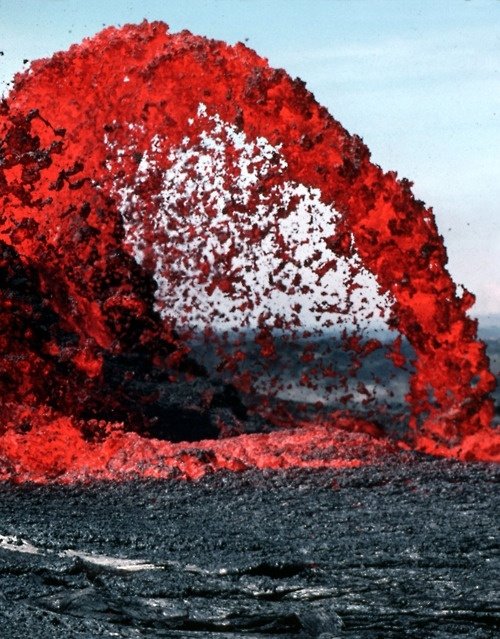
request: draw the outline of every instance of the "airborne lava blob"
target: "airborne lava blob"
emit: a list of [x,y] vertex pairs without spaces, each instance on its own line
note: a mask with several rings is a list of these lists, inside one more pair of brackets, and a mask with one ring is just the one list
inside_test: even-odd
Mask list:
[[[367,436],[406,428],[406,441],[421,451],[470,459],[499,459],[498,437],[491,425],[493,380],[475,322],[466,315],[475,298],[457,290],[446,269],[446,253],[431,211],[412,196],[409,183],[371,163],[369,151],[358,137],[349,135],[314,99],[301,82],[276,69],[240,43],[233,47],[184,32],[170,35],[164,23],[108,29],[66,52],[33,63],[27,72],[18,76],[0,111],[0,293],[1,359],[0,476],[35,480],[125,476],[132,474],[198,476],[212,468],[354,465],[393,450],[388,441]],[[383,375],[372,371],[382,361]]]

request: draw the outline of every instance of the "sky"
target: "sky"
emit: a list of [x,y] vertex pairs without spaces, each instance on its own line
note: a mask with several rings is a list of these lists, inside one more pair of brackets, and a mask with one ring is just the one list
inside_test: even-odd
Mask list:
[[194,33],[234,43],[241,40],[268,59],[272,66],[285,68],[292,77],[300,77],[317,98],[346,129],[361,136],[372,152],[372,160],[386,170],[394,170],[414,183],[414,194],[432,207],[449,253],[449,270],[455,280],[477,295],[477,302],[472,313],[486,323],[500,320],[500,0],[106,0],[0,0],[0,92],[6,92],[13,74],[27,67],[25,61],[47,56],[99,31],[104,26],[138,22],[144,18],[165,21],[173,31],[188,29]]

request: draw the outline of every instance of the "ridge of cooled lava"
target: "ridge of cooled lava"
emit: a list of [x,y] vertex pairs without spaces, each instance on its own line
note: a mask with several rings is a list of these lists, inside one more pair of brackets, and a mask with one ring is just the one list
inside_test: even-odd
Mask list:
[[299,79],[294,80],[240,43],[234,46],[182,32],[171,34],[163,23],[145,23],[106,30],[19,73],[0,110],[0,479],[45,481],[138,476],[199,476],[210,470],[298,466],[315,467],[351,465],[397,453],[387,433],[397,434],[399,446],[461,459],[499,460],[499,435],[492,425],[494,379],[474,320],[467,315],[475,296],[454,284],[446,268],[447,254],[431,210],[413,196],[410,182],[375,165],[361,139],[348,133],[314,98]]

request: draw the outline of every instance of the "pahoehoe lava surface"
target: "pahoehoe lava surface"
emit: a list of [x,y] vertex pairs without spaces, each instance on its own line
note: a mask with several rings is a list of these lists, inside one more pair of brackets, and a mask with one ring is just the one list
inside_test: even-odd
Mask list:
[[31,638],[56,639],[102,637],[264,638],[269,637],[375,638],[492,638],[499,635],[497,528],[499,468],[491,465],[458,463],[415,456],[405,465],[392,463],[347,470],[223,473],[207,476],[198,482],[160,481],[63,486],[0,485],[0,626],[3,639]]

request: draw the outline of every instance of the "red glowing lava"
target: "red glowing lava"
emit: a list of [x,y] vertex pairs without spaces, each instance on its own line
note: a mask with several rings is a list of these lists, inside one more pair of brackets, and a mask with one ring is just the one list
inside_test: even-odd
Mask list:
[[[383,397],[395,391],[366,371],[376,354],[382,352],[393,379],[401,368],[409,377],[402,422],[411,447],[434,454],[486,460],[499,459],[498,435],[491,425],[493,406],[490,394],[495,384],[475,322],[466,315],[475,298],[465,290],[460,296],[446,269],[447,256],[431,210],[413,197],[409,182],[371,163],[368,149],[319,106],[300,80],[293,80],[240,43],[233,47],[184,32],[170,35],[163,23],[111,28],[47,60],[35,61],[28,72],[20,74],[0,110],[0,336],[3,354],[0,360],[0,477],[28,479],[145,475],[167,476],[174,467],[191,478],[215,468],[341,465],[357,451],[358,459],[375,459],[392,444],[345,431],[383,432],[379,424],[390,419]],[[297,349],[301,368],[298,381],[283,372],[282,353]],[[223,437],[249,431],[249,415],[259,415],[273,432]],[[163,439],[201,439],[216,434],[224,438],[187,446],[157,440],[158,432]],[[206,359],[200,364],[194,345],[202,336]],[[309,407],[308,420],[298,417],[301,400]],[[388,346],[376,332],[381,330],[391,335]],[[311,418],[311,405],[324,412]],[[325,396],[336,398],[325,409]],[[403,352],[402,337],[411,353]]]

